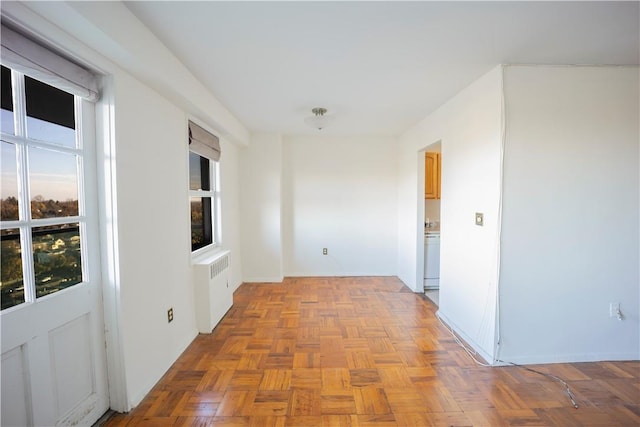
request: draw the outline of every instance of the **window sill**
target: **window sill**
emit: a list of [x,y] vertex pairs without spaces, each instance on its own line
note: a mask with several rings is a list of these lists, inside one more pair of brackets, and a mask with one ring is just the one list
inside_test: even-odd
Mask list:
[[230,250],[224,249],[219,246],[215,246],[210,248],[203,248],[195,253],[192,253],[191,262],[192,265],[201,264],[206,264],[211,263],[220,258],[230,253]]

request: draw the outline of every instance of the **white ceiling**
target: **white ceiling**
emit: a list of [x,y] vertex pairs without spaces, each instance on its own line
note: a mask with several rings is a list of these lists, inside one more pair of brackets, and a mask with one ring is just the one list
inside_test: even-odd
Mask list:
[[303,124],[312,107],[324,106],[334,118],[333,124],[320,132],[330,135],[396,135],[406,130],[487,71],[501,63],[556,64],[639,64],[639,2],[240,2],[142,1],[125,4],[249,130],[302,134],[319,133]]

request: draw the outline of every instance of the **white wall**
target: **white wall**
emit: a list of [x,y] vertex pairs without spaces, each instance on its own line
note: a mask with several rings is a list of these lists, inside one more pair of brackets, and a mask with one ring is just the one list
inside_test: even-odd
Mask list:
[[[529,67],[513,66],[505,69],[506,115],[507,119],[500,307],[501,359],[523,363],[628,359],[640,359],[639,300],[639,194],[638,69],[603,67]],[[609,317],[609,302],[619,302],[626,319],[622,322]]]
[[[115,93],[114,102],[117,199],[118,259],[121,317],[122,345],[129,407],[136,406],[196,336],[190,234],[190,212],[188,202],[188,173],[187,114],[153,90],[124,73],[116,73],[114,83]],[[222,247],[231,250],[229,280],[235,290],[241,282],[241,248],[238,215],[239,209],[238,148],[223,138],[221,142],[222,152],[220,163],[222,216]],[[167,323],[167,310],[171,307],[175,313],[173,323]]]
[[[131,391],[130,402],[137,403],[196,335],[190,263],[190,229],[188,205],[186,118],[183,112],[153,91],[127,75],[121,74],[115,80],[115,122],[118,223],[122,339],[127,371],[127,389]],[[170,325],[167,321],[167,309],[174,308],[174,320]]]
[[[393,275],[397,273],[397,231],[396,225],[397,182],[396,143],[393,138],[375,137],[332,138],[326,137],[302,137],[293,136],[285,138],[283,148],[283,205],[284,271],[287,276]],[[322,255],[322,248],[328,248],[328,255]]]
[[[196,336],[190,240],[190,214],[188,202],[188,173],[187,114],[158,93],[125,73],[114,73],[114,108],[116,192],[118,243],[118,258],[122,343],[129,408],[137,405]],[[222,246],[230,250],[230,282],[235,289],[241,282],[240,246],[238,215],[239,211],[238,148],[223,138],[220,165],[222,197]],[[171,307],[175,313],[173,323],[167,323],[167,310]]]
[[234,291],[243,283],[243,276],[241,230],[242,224],[240,201],[241,187],[239,173],[241,169],[240,162],[240,152],[241,148],[236,144],[228,141],[224,137],[221,142],[220,176],[221,186],[222,222],[221,227],[222,247],[231,251],[229,258],[229,282],[232,286]]
[[[497,287],[498,244],[501,156],[501,67],[497,67],[476,81],[400,137],[398,222],[399,276],[408,286],[418,292],[422,290],[423,282],[424,162],[424,148],[441,140],[442,148],[440,307],[439,315],[481,353],[483,357],[491,360],[494,352],[495,328],[495,306]],[[475,212],[484,212],[484,227],[475,226]]]
[[242,253],[244,272],[244,280],[248,282],[280,282],[283,278],[282,217],[282,137],[278,134],[253,134],[249,146],[241,149],[241,160],[242,164],[241,183],[242,190],[241,201],[241,217]]

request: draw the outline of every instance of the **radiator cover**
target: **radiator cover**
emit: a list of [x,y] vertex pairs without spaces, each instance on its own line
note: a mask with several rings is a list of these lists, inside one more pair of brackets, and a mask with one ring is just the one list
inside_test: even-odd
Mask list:
[[228,282],[229,262],[230,251],[223,251],[199,260],[193,265],[194,271],[195,305],[197,327],[200,333],[211,333],[213,329],[220,321],[233,304],[233,294]]

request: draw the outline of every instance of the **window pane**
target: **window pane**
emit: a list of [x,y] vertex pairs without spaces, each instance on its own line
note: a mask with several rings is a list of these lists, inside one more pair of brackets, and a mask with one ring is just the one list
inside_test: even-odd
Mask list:
[[42,227],[35,227],[32,231],[36,292],[36,297],[41,297],[82,282],[81,253],[79,223]]
[[70,147],[75,147],[75,129],[74,96],[51,86],[25,76],[26,109],[27,115],[27,136],[32,139],[50,142]]
[[199,249],[212,243],[211,210],[211,197],[191,197],[191,229],[192,251]]
[[211,190],[210,183],[210,174],[209,159],[208,159],[190,151],[189,156],[190,184],[190,190],[203,190],[207,191]]
[[1,68],[1,86],[0,90],[1,106],[1,113],[0,130],[5,133],[14,134],[13,104],[12,95],[11,70],[3,66]]
[[1,244],[0,251],[1,264],[0,281],[0,290],[1,308],[4,309],[25,302],[24,290],[20,240],[20,234],[18,229],[7,229],[0,231],[0,240]]
[[18,207],[18,200],[17,171],[16,148],[14,144],[2,142],[1,149],[1,160],[0,164],[1,168],[0,197],[1,210],[0,219],[4,221],[9,220],[19,220]]
[[77,161],[75,155],[34,148],[30,148],[29,155],[29,168],[31,203],[31,214],[33,219],[55,217],[74,216],[78,215],[78,192]]

